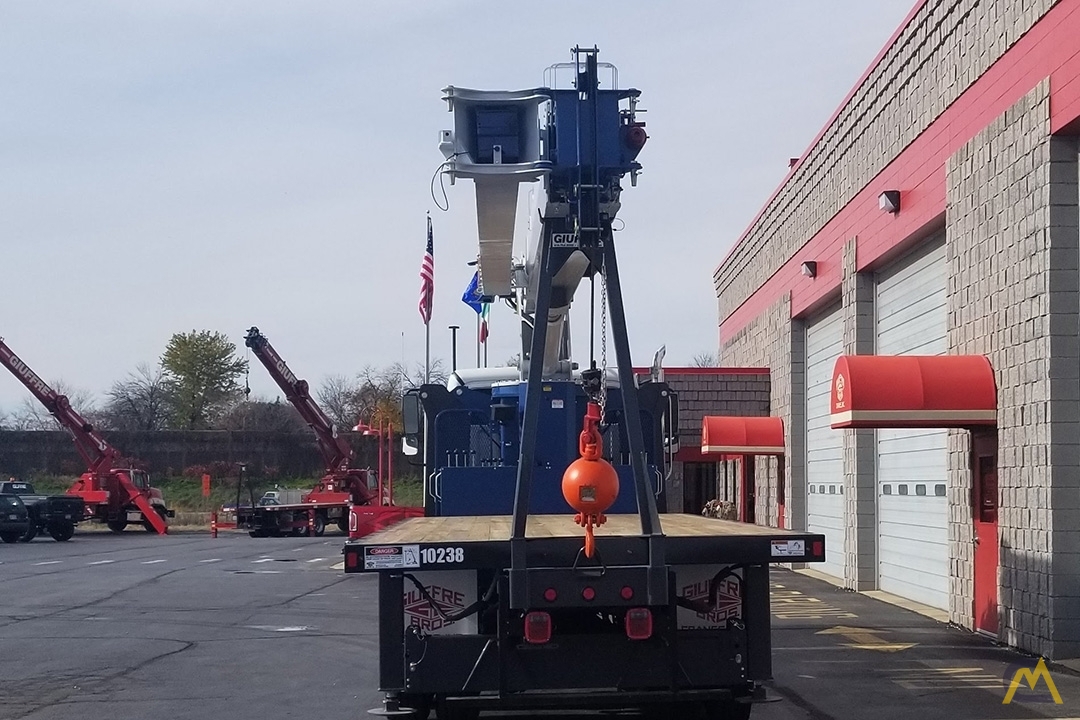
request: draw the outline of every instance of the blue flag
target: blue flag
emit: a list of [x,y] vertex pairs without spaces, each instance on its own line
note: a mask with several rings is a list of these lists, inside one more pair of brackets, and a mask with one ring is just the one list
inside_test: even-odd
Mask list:
[[467,289],[462,297],[462,301],[473,309],[477,314],[481,314],[483,310],[483,305],[486,299],[482,294],[480,290],[479,283],[478,270],[474,275]]

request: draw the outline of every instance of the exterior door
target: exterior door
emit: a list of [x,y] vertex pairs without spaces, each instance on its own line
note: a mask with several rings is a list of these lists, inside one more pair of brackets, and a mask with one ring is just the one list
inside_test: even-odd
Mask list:
[[683,511],[692,514],[700,514],[706,503],[717,496],[717,464],[713,462],[683,462],[683,490],[684,496]]
[[995,430],[972,433],[973,488],[972,499],[974,558],[974,589],[973,612],[976,630],[996,637],[998,633],[999,612],[998,597],[998,573],[999,551],[997,515],[999,500],[997,473],[997,438]]
[[754,455],[743,455],[740,462],[741,468],[742,502],[742,521],[751,524],[756,523],[755,509],[756,505],[756,477]]

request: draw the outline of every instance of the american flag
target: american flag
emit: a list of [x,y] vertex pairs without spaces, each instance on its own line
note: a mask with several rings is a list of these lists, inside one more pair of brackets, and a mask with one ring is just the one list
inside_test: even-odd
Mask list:
[[433,238],[430,214],[427,218],[427,245],[420,272],[421,284],[419,303],[419,311],[425,325],[429,324],[431,318],[434,282],[433,273],[434,264],[433,253]]

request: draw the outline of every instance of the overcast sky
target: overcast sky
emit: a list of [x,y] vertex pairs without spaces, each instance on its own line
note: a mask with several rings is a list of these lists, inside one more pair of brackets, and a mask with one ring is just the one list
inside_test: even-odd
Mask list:
[[[688,364],[695,354],[716,350],[717,319],[711,272],[785,175],[788,158],[800,155],[905,16],[914,0],[631,1],[519,3],[488,1],[409,2],[238,0],[70,1],[4,0],[0,10],[0,334],[37,373],[98,395],[141,362],[155,362],[172,333],[204,328],[226,332],[243,352],[244,331],[258,324],[297,374],[317,385],[329,374],[353,374],[366,365],[423,361],[424,329],[416,309],[427,210],[433,213],[436,260],[432,353],[450,360],[450,324],[460,324],[459,365],[474,363],[474,313],[459,300],[473,272],[464,264],[476,255],[475,210],[471,181],[448,187],[449,213],[435,209],[428,184],[441,159],[437,131],[452,126],[440,88],[517,89],[541,85],[546,66],[569,61],[572,44],[598,45],[601,59],[619,67],[621,85],[640,88],[650,139],[641,154],[641,182],[623,193],[624,232],[617,234],[634,362],[647,364],[657,346],[667,344],[667,365]],[[518,339],[509,309],[494,309],[489,360],[499,364],[517,351]],[[26,393],[14,378],[0,373],[0,409],[13,409]],[[251,386],[258,396],[279,394],[261,367],[251,369]]]

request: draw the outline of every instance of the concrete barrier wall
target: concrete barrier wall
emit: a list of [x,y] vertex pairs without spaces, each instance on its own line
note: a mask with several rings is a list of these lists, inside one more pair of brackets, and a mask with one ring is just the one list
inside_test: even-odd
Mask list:
[[[187,468],[214,463],[246,463],[250,472],[256,475],[270,474],[282,477],[310,477],[323,473],[324,465],[314,436],[309,433],[281,433],[238,431],[161,431],[157,432],[109,432],[109,441],[122,452],[145,462],[153,474],[180,475]],[[37,474],[78,474],[85,469],[69,434],[61,431],[0,431],[0,474],[22,476]],[[356,433],[343,433],[354,449],[357,467],[376,467],[378,462],[377,439]],[[394,454],[395,475],[412,474],[400,452]]]

